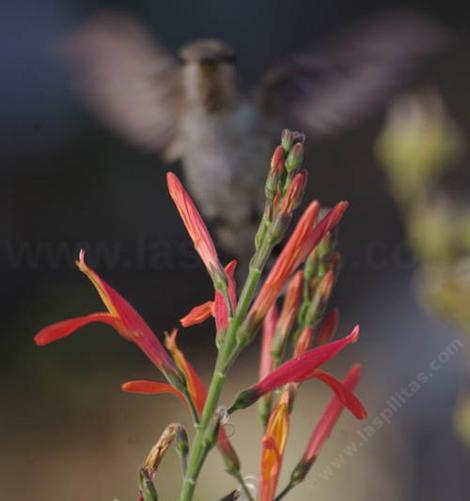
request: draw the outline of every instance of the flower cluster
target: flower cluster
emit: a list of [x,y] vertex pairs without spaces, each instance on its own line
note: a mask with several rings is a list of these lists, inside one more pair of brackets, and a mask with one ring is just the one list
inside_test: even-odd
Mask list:
[[[342,202],[323,214],[317,201],[311,202],[304,211],[274,264],[263,281],[264,270],[274,247],[285,237],[294,212],[302,204],[308,175],[301,166],[303,158],[303,135],[284,130],[281,143],[274,151],[265,187],[265,209],[255,240],[255,249],[246,280],[239,294],[235,278],[236,260],[222,265],[209,232],[193,201],[178,178],[172,172],[167,175],[168,189],[190,237],[208,272],[214,287],[214,297],[193,309],[179,320],[183,329],[214,317],[215,323],[215,341],[219,351],[209,389],[177,344],[177,328],[166,334],[163,344],[134,308],[87,264],[83,250],[76,264],[96,288],[107,310],[59,322],[43,329],[35,337],[35,343],[41,346],[65,337],[93,322],[106,323],[142,350],[163,375],[164,381],[138,380],[122,384],[123,391],[144,394],[172,393],[187,404],[197,429],[191,444],[183,427],[175,423],[169,425],[151,450],[140,472],[139,500],[156,501],[155,474],[162,458],[172,442],[181,456],[184,478],[180,500],[192,500],[198,475],[211,448],[217,446],[222,455],[228,472],[235,477],[239,489],[244,491],[247,498],[253,500],[253,494],[244,482],[239,458],[224,429],[224,417],[258,402],[264,434],[261,444],[260,501],[269,501],[282,498],[296,485],[304,479],[344,408],[361,420],[367,415],[365,409],[353,392],[360,376],[360,365],[354,365],[344,380],[340,381],[321,368],[324,364],[358,339],[359,327],[355,326],[349,335],[335,340],[339,314],[334,308],[325,314],[334,283],[338,274],[340,258],[336,248],[335,228],[349,204]],[[302,383],[312,379],[322,381],[332,390],[333,396],[314,429],[305,452],[292,473],[290,482],[276,498],[278,481],[288,437],[290,416],[294,408],[296,394]],[[261,329],[262,335],[259,380],[239,393],[227,411],[219,407],[221,392],[228,372],[240,353],[256,336]]]

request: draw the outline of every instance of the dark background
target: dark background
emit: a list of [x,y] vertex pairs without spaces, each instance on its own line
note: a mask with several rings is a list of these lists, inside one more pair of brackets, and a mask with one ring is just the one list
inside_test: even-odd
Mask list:
[[[104,327],[90,327],[72,339],[40,350],[31,341],[38,329],[51,322],[101,309],[97,295],[73,265],[79,248],[85,246],[97,271],[131,301],[158,333],[173,327],[182,313],[211,296],[210,283],[193,251],[164,187],[166,169],[181,170],[126,144],[87,113],[70,88],[69,76],[53,52],[66,33],[101,7],[115,7],[135,15],[171,50],[194,38],[212,36],[227,40],[236,50],[244,84],[249,87],[271,63],[343,31],[350,24],[398,2],[284,1],[171,1],[107,2],[18,0],[1,7],[0,154],[0,253],[2,321],[0,383],[3,400],[0,413],[0,435],[5,446],[0,449],[0,499],[132,499],[136,469],[160,428],[151,423],[150,412],[179,414],[182,410],[162,397],[166,408],[119,393],[120,381],[153,375],[143,355]],[[460,334],[432,317],[419,305],[413,291],[413,258],[405,243],[399,215],[371,149],[383,118],[383,109],[361,125],[307,151],[312,194],[327,206],[346,198],[352,203],[340,233],[345,263],[335,298],[343,313],[343,332],[359,321],[363,331],[362,341],[346,356],[363,361],[366,369],[362,396],[372,416],[381,410],[389,395],[408,383]],[[470,493],[468,475],[470,456],[451,431],[453,407],[466,381],[464,348],[440,372],[438,378],[410,401],[391,425],[376,437],[369,451],[357,454],[359,499],[372,500],[383,491],[386,499],[435,500],[467,500]],[[470,74],[468,60],[470,15],[447,2],[416,2],[405,4],[449,26],[456,38],[451,50],[434,61],[417,79],[437,86],[467,138],[470,134]],[[181,334],[181,344],[202,371],[209,371],[214,351],[211,330],[204,326]],[[327,487],[334,490],[350,467],[347,463]],[[254,376],[255,348],[242,361]],[[384,465],[377,474],[367,469],[376,462]],[[293,499],[311,499],[306,490]],[[402,486],[398,498],[389,485]]]

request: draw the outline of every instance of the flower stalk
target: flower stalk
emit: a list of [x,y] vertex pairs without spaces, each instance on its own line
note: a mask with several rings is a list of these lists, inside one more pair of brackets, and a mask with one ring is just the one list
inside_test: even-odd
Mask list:
[[[348,336],[333,341],[338,323],[338,313],[334,309],[322,320],[336,279],[340,260],[332,233],[348,206],[348,202],[340,202],[330,210],[322,212],[318,201],[309,203],[267,276],[263,276],[274,247],[284,239],[295,211],[301,204],[305,194],[308,176],[302,165],[304,154],[304,135],[285,130],[282,135],[281,143],[274,151],[265,186],[265,208],[254,242],[254,252],[243,287],[238,296],[235,276],[236,260],[222,266],[209,232],[195,204],[178,178],[172,172],[167,175],[168,189],[195,248],[206,268],[214,286],[214,298],[193,308],[179,320],[183,328],[204,322],[212,316],[215,321],[215,340],[218,350],[210,385],[206,386],[189,360],[177,344],[177,328],[166,334],[163,344],[129,303],[86,264],[83,251],[77,264],[92,282],[108,310],[64,321],[41,330],[34,339],[41,346],[65,337],[92,322],[106,323],[142,350],[162,374],[166,381],[135,380],[124,383],[121,388],[127,392],[151,395],[165,393],[172,394],[187,404],[197,431],[191,441],[182,425],[170,424],[152,448],[139,475],[139,501],[156,501],[155,474],[162,458],[172,442],[181,457],[183,480],[179,501],[192,501],[200,472],[211,449],[218,447],[227,471],[239,485],[226,499],[235,499],[242,490],[249,501],[256,499],[242,476],[240,460],[227,435],[224,427],[227,416],[260,400],[260,416],[265,427],[261,455],[261,481],[258,499],[268,501],[275,499],[296,394],[302,382],[314,379],[328,385],[335,395],[313,434],[306,452],[292,474],[291,481],[278,497],[282,497],[305,477],[343,408],[347,408],[357,419],[367,416],[364,407],[352,391],[357,381],[359,369],[354,368],[343,383],[322,369],[323,365],[358,339],[359,327],[355,327]],[[220,406],[220,399],[229,371],[245,347],[253,341],[263,324],[263,335],[258,382],[239,393],[229,409]],[[285,288],[287,292],[278,314],[277,303]]]

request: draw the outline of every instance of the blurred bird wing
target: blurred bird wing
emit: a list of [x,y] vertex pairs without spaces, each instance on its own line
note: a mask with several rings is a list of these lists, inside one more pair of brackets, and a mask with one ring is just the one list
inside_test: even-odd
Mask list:
[[283,64],[276,66],[266,74],[257,91],[258,105],[277,127],[279,122],[290,123],[313,136],[321,137],[334,133],[343,128],[353,125],[384,102],[422,58],[446,46],[449,37],[445,29],[414,14],[402,12],[396,12],[383,15],[357,28],[337,43],[327,45],[322,49],[304,53]]
[[105,124],[132,143],[163,155],[168,159],[178,159],[177,142],[178,112],[180,94],[180,70],[176,60],[163,48],[156,43],[142,26],[125,15],[105,12],[97,15],[73,33],[65,40],[61,50],[72,70],[78,92],[87,104]]

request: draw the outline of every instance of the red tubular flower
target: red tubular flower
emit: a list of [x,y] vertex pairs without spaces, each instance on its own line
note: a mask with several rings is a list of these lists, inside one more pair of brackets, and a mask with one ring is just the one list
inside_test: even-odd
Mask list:
[[323,371],[316,369],[312,375],[312,377],[322,380],[325,383],[333,390],[337,398],[341,403],[345,407],[358,419],[362,420],[367,417],[367,413],[364,407],[357,397],[346,387],[341,382],[331,375]]
[[[330,385],[330,381],[327,378],[318,376],[316,369],[345,348],[348,344],[356,342],[359,334],[359,326],[356,326],[349,335],[341,339],[310,350],[303,354],[286,362],[262,379],[255,385],[241,392],[236,398],[235,402],[229,410],[230,413],[236,410],[245,408],[252,404],[262,396],[286,384],[294,382],[299,383],[315,377],[321,379]],[[356,412],[356,408],[350,408],[351,412]],[[332,386],[336,392],[337,386]]]
[[348,206],[348,202],[340,202],[317,224],[315,224],[320,208],[318,202],[314,201],[307,208],[302,215],[293,232],[264,283],[250,311],[250,317],[255,320],[255,324],[262,319],[278,296],[289,277],[304,260],[325,235],[337,225]]
[[195,248],[214,281],[221,280],[225,276],[213,241],[203,220],[193,201],[176,175],[171,172],[167,173],[167,182],[169,193],[174,202],[181,217],[188,233],[192,240]]
[[122,296],[97,275],[95,271],[85,263],[85,251],[81,250],[77,264],[79,268],[89,279],[95,287],[109,312],[96,313],[59,322],[42,329],[34,338],[36,344],[42,346],[70,335],[80,328],[93,322],[100,322],[110,325],[123,337],[129,341],[134,342],[161,371],[174,372],[174,365],[171,359],[158,339],[142,318]]
[[[180,319],[182,326],[187,327],[199,324],[205,321],[212,315],[215,319],[217,333],[227,328],[229,320],[229,314],[224,296],[220,291],[216,290],[214,301],[209,301],[193,308],[190,312]],[[237,264],[237,260],[231,260],[224,269],[226,273],[228,284],[228,294],[232,310],[236,308],[237,303],[236,292],[235,272]]]
[[183,327],[188,327],[202,323],[206,320],[212,315],[214,306],[214,301],[208,301],[191,309],[190,312],[180,319],[180,322]]
[[271,352],[272,341],[274,336],[279,315],[275,302],[271,307],[263,323],[262,340],[259,373],[260,380],[267,376],[273,370],[273,364]]
[[[303,463],[313,463],[323,445],[330,435],[344,408],[344,404],[338,396],[334,396],[330,401],[328,405],[325,409],[320,418],[317,425],[312,434],[302,460]],[[360,378],[361,368],[360,364],[356,364],[351,368],[342,384],[344,388],[351,392],[355,389]]]
[[289,426],[289,391],[285,390],[271,414],[266,428],[266,432],[263,438],[262,444],[261,467],[260,501],[273,501],[282,465],[283,458],[288,436]]
[[185,398],[182,392],[178,390],[171,385],[167,383],[155,381],[145,380],[133,380],[122,384],[121,389],[125,392],[146,395],[166,394],[165,393],[176,395],[181,401],[185,402]]

